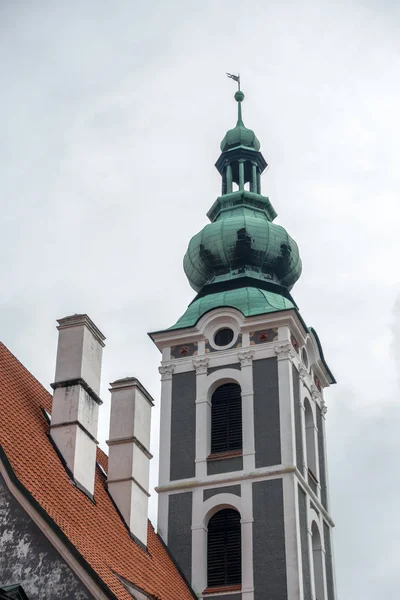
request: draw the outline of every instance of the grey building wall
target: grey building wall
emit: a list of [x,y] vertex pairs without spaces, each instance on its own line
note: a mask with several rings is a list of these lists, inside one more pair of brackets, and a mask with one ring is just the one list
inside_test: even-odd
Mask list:
[[256,468],[281,464],[281,456],[280,421],[278,377],[277,359],[274,357],[266,359],[254,360],[253,366],[254,408],[255,450],[255,464]]
[[45,598],[49,600],[64,600],[68,598],[73,598],[77,600],[88,600],[93,598],[37,526],[10,493],[3,479],[0,474],[0,588],[7,585],[21,584],[30,600],[39,600]]
[[332,549],[331,540],[331,532],[330,528],[326,522],[324,522],[324,534],[325,556],[325,564],[326,572],[327,588],[328,600],[335,600],[334,586],[333,565]]
[[268,598],[275,600],[287,600],[287,581],[285,547],[283,492],[283,483],[281,478],[273,480],[253,482],[253,512],[254,516],[253,531],[253,549],[255,600],[264,600]]
[[189,372],[174,374],[172,380],[171,432],[170,465],[170,480],[176,480],[195,477],[195,426],[196,374],[194,370]]
[[191,581],[191,576],[192,534],[191,528],[192,524],[192,492],[185,492],[183,493],[173,494],[169,496],[168,531],[168,547],[174,558],[188,581]]
[[299,374],[296,368],[292,365],[293,382],[294,402],[295,431],[296,451],[296,465],[299,471],[303,473],[304,458],[303,451],[303,439],[301,419],[300,394],[300,379]]
[[209,460],[207,463],[207,475],[211,475],[223,473],[243,470],[243,456],[236,456],[231,458],[217,459]]
[[300,532],[301,552],[302,562],[303,584],[303,588],[304,600],[311,600],[311,577],[309,560],[308,545],[307,517],[306,494],[300,486],[298,486],[298,502],[299,518]]
[[327,485],[326,468],[325,453],[323,433],[323,419],[321,410],[319,406],[317,406],[317,417],[318,439],[319,463],[320,480],[321,490],[321,502],[324,507],[327,508]]
[[205,501],[209,498],[215,495],[222,493],[228,493],[236,495],[240,497],[241,495],[241,487],[238,483],[238,485],[234,485],[228,486],[209,489],[204,490],[203,493],[203,501]]
[[219,366],[211,367],[208,368],[208,374],[210,374],[221,369],[235,369],[240,370],[241,368],[241,366],[240,362],[235,362],[237,363],[232,363],[227,365],[223,365]]

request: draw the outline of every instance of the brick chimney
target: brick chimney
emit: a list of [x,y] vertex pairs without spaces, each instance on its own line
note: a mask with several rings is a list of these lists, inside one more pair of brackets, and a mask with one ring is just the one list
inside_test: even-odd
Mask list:
[[94,493],[94,482],[96,463],[97,436],[99,407],[102,402],[99,397],[102,355],[105,338],[90,318],[85,314],[77,314],[57,320],[59,334],[56,364],[55,381],[51,386],[54,391],[50,430],[50,435],[63,459],[68,470],[76,485],[92,497]]
[[149,451],[150,439],[151,409],[154,403],[152,397],[136,378],[129,377],[111,383],[111,407],[109,439],[107,443],[109,447],[108,470],[108,489],[128,528],[133,538],[144,546],[147,546],[147,532],[149,485],[149,463],[152,456]]

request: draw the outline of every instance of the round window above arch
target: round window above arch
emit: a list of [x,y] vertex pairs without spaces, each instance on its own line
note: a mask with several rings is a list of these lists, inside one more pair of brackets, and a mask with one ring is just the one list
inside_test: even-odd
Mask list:
[[217,331],[214,336],[214,345],[220,348],[229,346],[233,342],[235,335],[234,331],[230,328],[225,327],[218,330]]

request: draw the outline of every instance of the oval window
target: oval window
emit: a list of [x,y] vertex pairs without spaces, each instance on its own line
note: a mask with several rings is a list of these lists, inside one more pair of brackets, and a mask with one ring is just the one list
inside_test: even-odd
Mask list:
[[234,337],[234,331],[228,328],[224,328],[217,331],[214,337],[214,342],[216,346],[223,347],[229,345],[232,341]]
[[306,351],[304,347],[302,350],[302,360],[306,368],[308,369],[309,364],[307,352]]

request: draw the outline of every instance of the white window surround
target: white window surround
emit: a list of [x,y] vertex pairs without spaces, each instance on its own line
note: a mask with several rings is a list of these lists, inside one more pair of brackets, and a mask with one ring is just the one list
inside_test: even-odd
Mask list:
[[316,444],[316,432],[314,414],[309,399],[305,398],[304,402],[305,418],[306,450],[307,454],[307,458],[306,462],[308,467],[318,479]]
[[314,509],[310,509],[310,523],[309,528],[311,548],[310,554],[312,558],[312,563],[311,567],[314,592],[314,598],[317,600],[326,600],[326,584],[325,561],[325,551],[323,542],[323,538],[321,534],[321,527],[319,523],[319,517]]
[[[211,451],[211,399],[214,392],[217,388],[226,383],[235,383],[239,385],[241,389],[242,403],[242,453],[246,461],[250,461],[248,467],[254,468],[254,424],[252,379],[248,382],[245,374],[243,370],[221,368],[206,377],[203,384],[202,398],[206,399],[206,423],[204,424],[206,429],[207,451],[208,455]],[[196,460],[202,457],[196,456]],[[202,434],[204,437],[204,429]]]
[[242,558],[242,598],[252,598],[254,589],[253,574],[252,537],[253,533],[252,494],[251,484],[246,483],[242,488],[242,496],[240,497],[230,493],[219,493],[209,498],[204,502],[194,504],[196,516],[192,530],[196,534],[197,547],[192,550],[192,559],[193,578],[196,583],[196,588],[203,591],[207,586],[207,560],[204,560],[198,548],[203,548],[206,557],[208,523],[212,516],[224,508],[231,508],[235,510],[240,514],[241,520]]
[[226,383],[235,383],[240,386],[243,394],[243,378],[241,370],[231,369],[227,369],[221,368],[207,376],[205,383],[206,388],[205,395],[211,404],[211,399],[214,392],[217,388]]
[[[215,316],[206,326],[204,330],[204,334],[213,350],[222,351],[234,347],[237,342],[241,329],[241,324],[239,320],[233,316],[223,315]],[[215,343],[214,338],[217,332],[222,329],[229,329],[233,331],[233,340],[224,346],[219,346]]]
[[[321,494],[321,480],[319,462],[319,449],[318,438],[317,415],[317,404],[321,410],[324,403],[322,397],[318,394],[318,398],[313,394],[311,394],[306,386],[302,384],[301,389],[301,404],[303,408],[302,413],[303,443],[304,467],[303,475],[308,482],[307,468],[310,467],[318,481],[317,488],[317,497],[320,498]],[[312,429],[307,427],[306,416],[306,402],[311,409],[313,422]],[[315,462],[310,461],[309,452],[307,441],[311,442],[311,436],[313,433],[313,452],[315,456]],[[324,432],[323,430],[324,443],[325,445],[325,439]]]
[[[238,511],[243,520],[243,501],[241,497],[228,493],[219,493],[209,498],[203,503],[200,518],[202,525],[206,528],[208,527],[208,523],[212,516],[224,508],[232,508]],[[247,516],[247,518],[252,517],[252,514]]]

